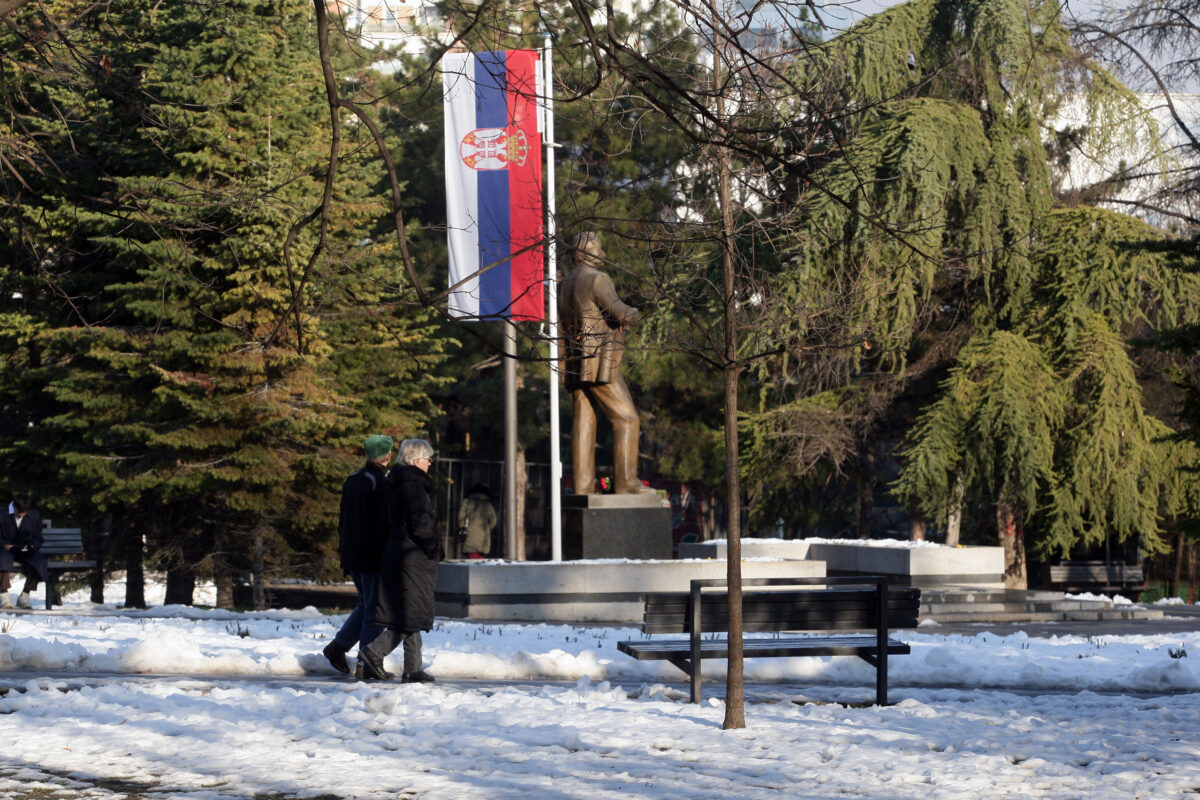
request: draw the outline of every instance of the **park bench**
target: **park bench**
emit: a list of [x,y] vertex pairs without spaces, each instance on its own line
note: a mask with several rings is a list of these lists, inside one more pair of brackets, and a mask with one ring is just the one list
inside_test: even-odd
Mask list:
[[1070,592],[1111,592],[1132,591],[1138,594],[1145,588],[1145,579],[1142,566],[1137,564],[1097,561],[1065,561],[1049,566],[1049,583],[1052,588]]
[[83,555],[84,551],[80,528],[63,528],[51,527],[48,522],[43,531],[44,541],[39,551],[48,558],[48,578],[46,584],[46,609],[52,609],[55,602],[61,602],[57,590],[57,584],[60,574],[69,571],[88,571],[96,569],[97,565],[94,560],[81,560],[73,558],[64,559],[55,557],[71,557]]
[[[910,645],[888,637],[889,628],[916,627],[920,601],[920,589],[909,587],[889,589],[887,577],[846,577],[767,578],[743,579],[742,615],[744,632],[772,632],[829,631],[837,634],[776,636],[772,638],[743,638],[744,658],[848,655],[860,657],[876,668],[876,700],[879,705],[887,704],[887,656],[910,653]],[[692,579],[690,592],[646,594],[642,631],[646,634],[687,633],[686,638],[653,638],[618,642],[618,650],[640,660],[668,660],[691,677],[691,702],[701,701],[701,660],[728,658],[728,591],[704,591],[728,587],[724,579]],[[783,589],[789,586],[807,586],[811,589]]]

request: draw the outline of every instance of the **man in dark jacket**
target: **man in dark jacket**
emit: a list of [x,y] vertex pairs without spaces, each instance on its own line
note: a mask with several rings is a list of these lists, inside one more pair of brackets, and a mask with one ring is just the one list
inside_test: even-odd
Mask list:
[[433,627],[435,604],[434,595],[437,567],[444,554],[434,527],[434,512],[430,496],[432,481],[428,474],[434,450],[425,439],[407,439],[401,443],[396,466],[388,476],[394,488],[388,498],[388,536],[382,560],[375,622],[384,629],[368,647],[359,651],[359,664],[363,666],[363,677],[370,679],[385,679],[392,677],[384,668],[384,659],[400,642],[404,644],[403,682],[431,682],[435,679],[422,669],[421,632]]
[[25,577],[25,583],[17,601],[17,608],[32,609],[30,593],[38,588],[39,582],[47,580],[47,559],[40,551],[44,539],[43,534],[44,523],[39,514],[32,506],[29,495],[19,493],[12,501],[10,512],[0,516],[0,608],[13,608],[9,594],[11,574],[18,566]]
[[387,498],[390,491],[387,473],[393,442],[389,436],[371,435],[365,441],[366,464],[347,478],[343,485],[339,518],[339,545],[341,569],[352,578],[358,593],[358,603],[333,640],[322,651],[333,667],[341,672],[350,673],[346,656],[348,651],[357,641],[360,655],[381,630],[375,623],[380,564],[387,533]]

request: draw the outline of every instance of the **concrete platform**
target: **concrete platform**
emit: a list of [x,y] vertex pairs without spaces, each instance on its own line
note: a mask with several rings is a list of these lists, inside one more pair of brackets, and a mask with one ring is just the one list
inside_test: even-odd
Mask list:
[[1068,597],[1059,592],[1010,590],[991,591],[930,590],[922,593],[920,619],[934,621],[940,624],[970,622],[1023,622],[1151,620],[1158,621],[1164,618],[1164,609],[1134,604],[1115,604],[1112,600]]
[[[444,562],[439,568],[435,596],[438,616],[501,621],[596,622],[641,623],[645,593],[688,590],[692,578],[725,578],[727,566],[725,560],[653,560],[649,561],[601,560],[558,562]],[[742,562],[742,577],[824,577],[824,563],[811,561],[750,560]]]
[[[742,558],[762,557],[824,561],[827,575],[886,575],[897,585],[912,585],[923,589],[954,588],[1003,589],[1004,554],[1001,547],[948,547],[936,544],[881,540],[797,540],[747,539],[742,542]],[[728,551],[723,539],[680,545],[680,557],[723,559]]]

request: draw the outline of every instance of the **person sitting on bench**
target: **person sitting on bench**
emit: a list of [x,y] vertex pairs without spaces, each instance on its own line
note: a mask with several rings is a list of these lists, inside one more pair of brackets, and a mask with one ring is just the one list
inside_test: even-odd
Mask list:
[[33,508],[28,494],[18,494],[11,503],[11,512],[0,515],[0,608],[14,608],[9,595],[11,574],[18,565],[25,578],[24,587],[17,600],[17,608],[31,609],[30,593],[36,590],[40,582],[47,580],[47,558],[39,551],[43,541],[43,522],[38,512]]

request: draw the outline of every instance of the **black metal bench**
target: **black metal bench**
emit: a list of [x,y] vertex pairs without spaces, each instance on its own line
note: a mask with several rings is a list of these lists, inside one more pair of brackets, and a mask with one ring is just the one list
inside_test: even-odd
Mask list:
[[1142,565],[1100,561],[1096,561],[1063,561],[1056,565],[1050,565],[1048,569],[1049,584],[1053,588],[1069,592],[1110,592],[1133,591],[1139,594],[1146,586]]
[[97,565],[94,560],[58,559],[54,556],[78,556],[84,554],[81,531],[79,528],[59,528],[46,526],[43,530],[44,541],[39,551],[48,558],[48,579],[46,583],[46,609],[52,609],[55,602],[61,603],[57,590],[57,584],[60,574],[70,571],[88,571],[96,569]]
[[[854,577],[774,578],[744,579],[743,587],[813,586],[802,590],[767,589],[750,591],[743,588],[742,611],[744,632],[873,631],[869,634],[803,635],[743,639],[744,658],[849,655],[861,658],[876,667],[876,700],[879,705],[887,704],[887,656],[909,654],[910,645],[888,637],[889,628],[916,627],[920,602],[920,589],[911,587],[889,588],[887,577]],[[619,650],[639,660],[668,660],[691,677],[691,702],[701,701],[701,660],[728,657],[728,636],[713,638],[711,634],[728,632],[728,591],[703,591],[728,586],[724,579],[691,580],[691,592],[647,594],[642,629],[645,634],[688,633],[688,638],[656,638],[618,642]]]

